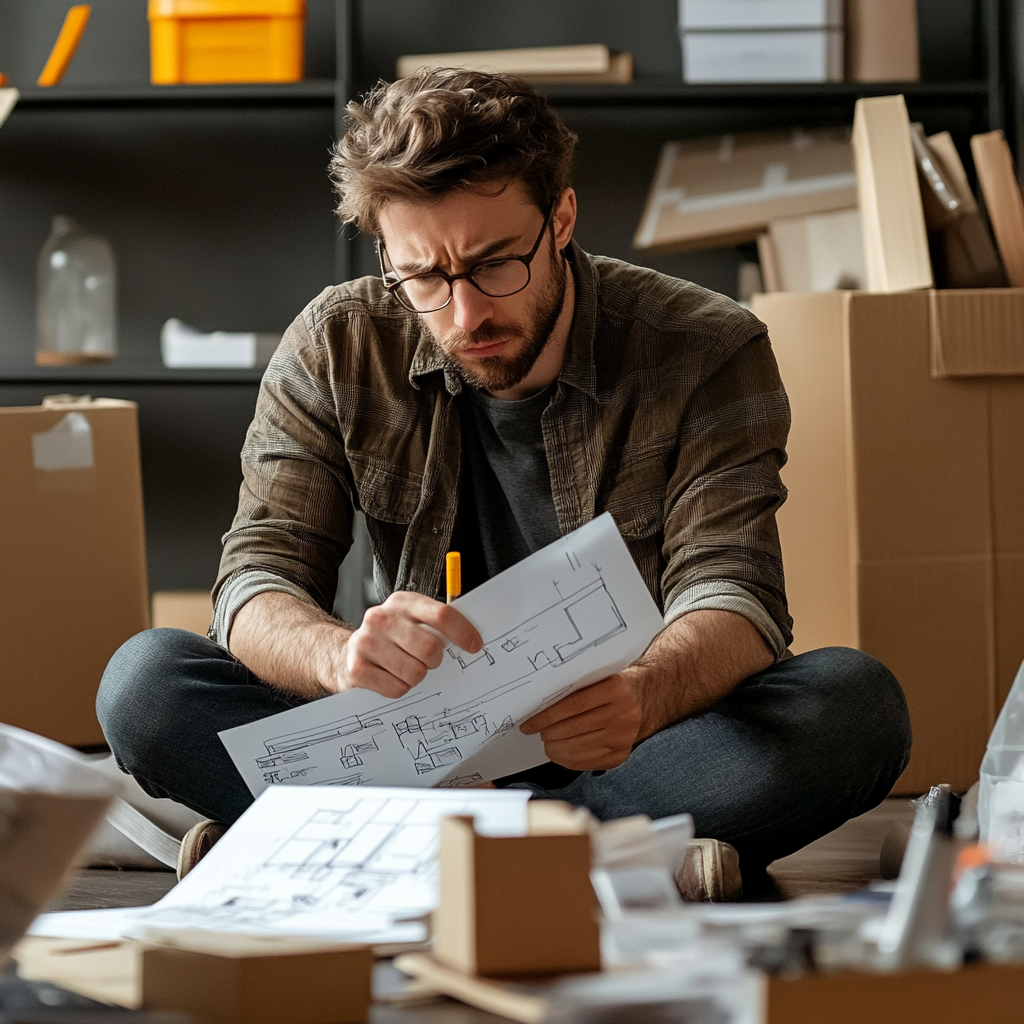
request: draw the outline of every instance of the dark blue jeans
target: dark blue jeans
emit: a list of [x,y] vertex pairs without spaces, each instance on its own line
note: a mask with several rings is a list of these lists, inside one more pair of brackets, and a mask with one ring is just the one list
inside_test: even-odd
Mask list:
[[[555,769],[506,783],[588,808],[601,820],[643,813],[655,818],[685,812],[693,814],[697,835],[725,840],[737,847],[746,869],[785,856],[883,801],[909,759],[911,736],[907,706],[899,683],[882,664],[862,652],[844,648],[827,648],[787,659],[752,677],[708,712],[668,727],[637,746],[626,763],[613,770],[575,773]],[[219,731],[263,718],[301,703],[270,688],[211,641],[188,632],[164,629],[138,634],[117,652],[104,673],[97,702],[100,723],[119,764],[153,796],[174,798],[210,818],[232,823],[254,800],[217,737]]]

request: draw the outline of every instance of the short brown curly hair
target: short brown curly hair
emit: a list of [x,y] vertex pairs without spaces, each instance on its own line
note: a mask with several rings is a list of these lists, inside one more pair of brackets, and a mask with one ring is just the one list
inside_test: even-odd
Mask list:
[[576,138],[543,96],[522,78],[457,69],[424,70],[390,84],[381,82],[358,102],[348,103],[349,129],[333,151],[329,172],[339,200],[336,209],[340,219],[374,235],[379,231],[378,215],[390,201],[430,201],[458,189],[476,191],[498,183],[519,182],[543,213],[568,186]]

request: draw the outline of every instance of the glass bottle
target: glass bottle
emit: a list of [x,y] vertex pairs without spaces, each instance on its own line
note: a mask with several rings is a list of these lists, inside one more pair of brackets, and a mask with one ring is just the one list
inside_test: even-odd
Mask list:
[[116,355],[116,262],[110,242],[64,216],[54,216],[52,230],[40,254],[37,267],[37,333],[36,362],[40,365],[70,365],[109,361]]

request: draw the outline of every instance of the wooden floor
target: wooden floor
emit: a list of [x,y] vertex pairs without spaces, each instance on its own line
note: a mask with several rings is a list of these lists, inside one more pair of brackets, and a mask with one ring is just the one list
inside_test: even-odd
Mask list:
[[[894,798],[791,856],[776,862],[770,871],[786,897],[794,898],[852,891],[880,878],[878,859],[883,840],[892,824],[899,820],[909,822],[912,817],[912,807],[906,798]],[[51,909],[70,910],[148,905],[160,899],[175,884],[175,875],[169,871],[123,871],[94,869],[81,871],[70,886]]]

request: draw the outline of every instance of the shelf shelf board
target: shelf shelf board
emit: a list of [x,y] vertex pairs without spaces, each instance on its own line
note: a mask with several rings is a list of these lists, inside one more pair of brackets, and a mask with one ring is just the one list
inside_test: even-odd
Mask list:
[[691,85],[672,79],[640,79],[630,84],[549,85],[540,87],[555,106],[579,107],[663,105],[698,106],[777,104],[783,102],[826,104],[852,102],[861,97],[903,93],[909,101],[977,103],[988,99],[989,87],[987,81],[866,83],[857,82],[819,83],[750,83]]
[[311,79],[295,83],[238,85],[117,86],[29,88],[22,91],[18,105],[25,108],[42,109],[72,107],[181,106],[298,105],[334,105],[338,84],[332,79]]
[[[866,83],[754,83],[689,85],[672,78],[640,79],[631,84],[541,85],[541,89],[558,106],[593,107],[656,105],[760,105],[787,101],[818,104],[851,102],[859,97],[903,93],[909,100],[972,103],[983,102],[990,96],[987,81]],[[338,86],[333,79],[311,79],[296,83],[243,85],[54,87],[50,89],[29,88],[22,91],[20,106],[37,109],[73,107],[288,105],[334,105]]]
[[28,384],[65,387],[101,388],[105,385],[198,384],[233,384],[256,385],[261,381],[265,368],[253,369],[170,369],[149,363],[115,363],[104,366],[39,367],[29,363],[11,361],[6,363],[0,362],[0,386]]

